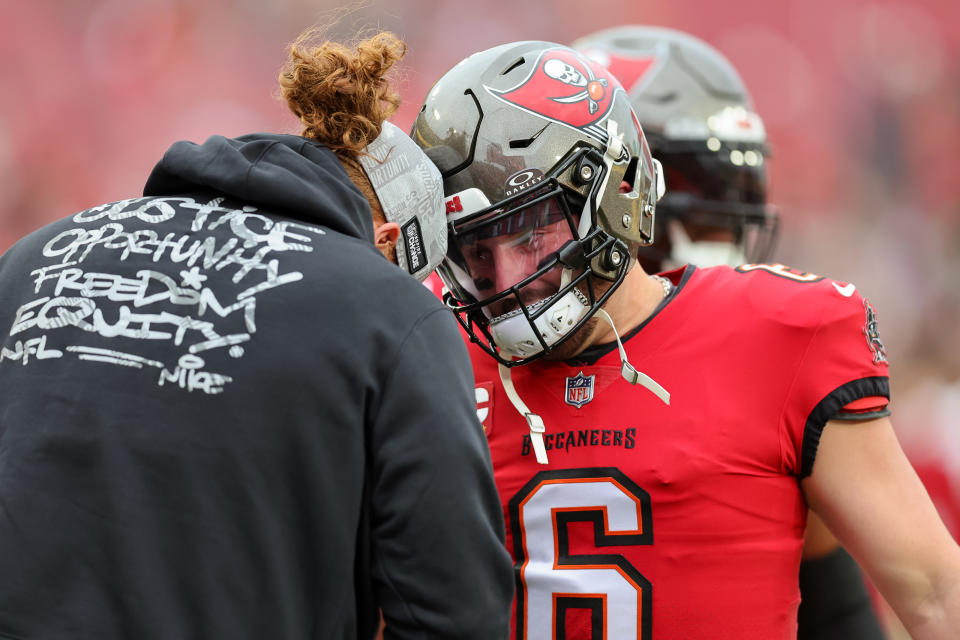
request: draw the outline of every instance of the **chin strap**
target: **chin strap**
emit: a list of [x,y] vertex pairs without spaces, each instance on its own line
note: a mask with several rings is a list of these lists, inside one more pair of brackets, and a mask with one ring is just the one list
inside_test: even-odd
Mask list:
[[[511,368],[499,363],[498,368],[501,381],[508,398],[518,413],[523,416],[529,426],[531,442],[537,462],[541,464],[549,464],[544,442],[545,424],[540,416],[530,411],[517,392],[512,381]],[[612,319],[605,310],[601,309],[597,313],[602,314],[610,324],[616,338],[622,365],[621,370],[621,376],[632,385],[639,385],[647,389],[663,402],[670,405],[670,393],[650,377],[643,373],[636,370],[628,361],[624,347]]]
[[499,372],[501,381],[509,399],[515,408],[525,419],[529,426],[532,446],[538,463],[543,464],[548,463],[543,436],[545,429],[544,422],[540,416],[531,412],[519,396],[512,382],[510,368],[499,363]]
[[[499,373],[502,384],[509,400],[520,415],[524,417],[529,427],[532,447],[538,464],[549,464],[544,442],[545,425],[541,417],[530,411],[517,392],[513,384],[510,368],[499,363]],[[644,373],[638,371],[628,362],[623,345],[612,319],[606,311],[600,309],[597,313],[602,313],[610,324],[616,337],[622,363],[621,374],[626,381],[633,385],[639,384],[652,392],[666,404],[670,404],[670,395],[665,389]],[[619,161],[623,152],[623,134],[619,134],[617,122],[611,119],[607,123],[608,142],[604,155],[605,175],[598,191],[602,195],[610,178],[612,165]],[[588,200],[581,212],[578,234],[581,240],[588,234],[593,223]],[[561,289],[572,281],[572,269],[564,268],[561,273]]]
[[670,405],[670,394],[664,388],[651,378],[645,374],[636,370],[628,361],[627,356],[618,332],[610,315],[604,309],[600,309],[596,312],[603,315],[610,325],[614,333],[618,347],[622,365],[621,370],[621,375],[626,381],[632,385],[639,385],[647,389],[651,392],[667,405]]

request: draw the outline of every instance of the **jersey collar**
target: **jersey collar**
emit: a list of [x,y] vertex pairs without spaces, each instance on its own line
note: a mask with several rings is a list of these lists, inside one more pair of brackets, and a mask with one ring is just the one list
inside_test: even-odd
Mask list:
[[[622,342],[626,342],[636,335],[672,301],[678,296],[697,268],[693,265],[687,265],[674,270],[658,274],[665,277],[674,285],[669,295],[664,298],[654,310],[647,319],[621,337]],[[617,349],[617,345],[614,341],[589,347],[574,357],[563,362],[570,366],[590,366],[595,364],[604,356]]]

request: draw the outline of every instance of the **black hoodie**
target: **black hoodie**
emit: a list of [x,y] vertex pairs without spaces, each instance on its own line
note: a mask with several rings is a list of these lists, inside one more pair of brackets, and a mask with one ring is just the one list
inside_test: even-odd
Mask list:
[[503,638],[508,628],[513,577],[486,444],[476,416],[472,375],[455,322],[426,288],[381,257],[373,245],[370,207],[329,149],[299,137],[257,134],[234,139],[213,137],[204,144],[176,143],[154,169],[142,197],[93,208],[47,226],[21,240],[0,261],[0,639],[332,639],[373,637],[381,607],[392,638]]

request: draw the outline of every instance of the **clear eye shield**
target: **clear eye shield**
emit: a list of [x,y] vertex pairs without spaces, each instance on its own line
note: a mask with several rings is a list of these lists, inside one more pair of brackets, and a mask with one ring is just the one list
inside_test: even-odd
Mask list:
[[[450,267],[456,269],[456,283],[451,288],[463,302],[487,301],[500,291],[544,276],[558,265],[558,253],[574,240],[574,229],[564,200],[560,198],[556,187],[549,185],[515,202],[499,208],[488,207],[484,194],[475,188],[456,195],[465,210],[450,217],[449,249],[447,259]],[[551,294],[559,290],[559,276],[555,285]],[[471,212],[475,206],[480,210]]]

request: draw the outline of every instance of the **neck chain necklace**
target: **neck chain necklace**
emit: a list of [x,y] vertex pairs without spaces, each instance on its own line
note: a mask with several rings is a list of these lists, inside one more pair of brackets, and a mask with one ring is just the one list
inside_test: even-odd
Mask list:
[[669,295],[672,289],[672,283],[666,278],[660,275],[652,274],[651,277],[660,283],[664,291],[663,296],[665,299]]

